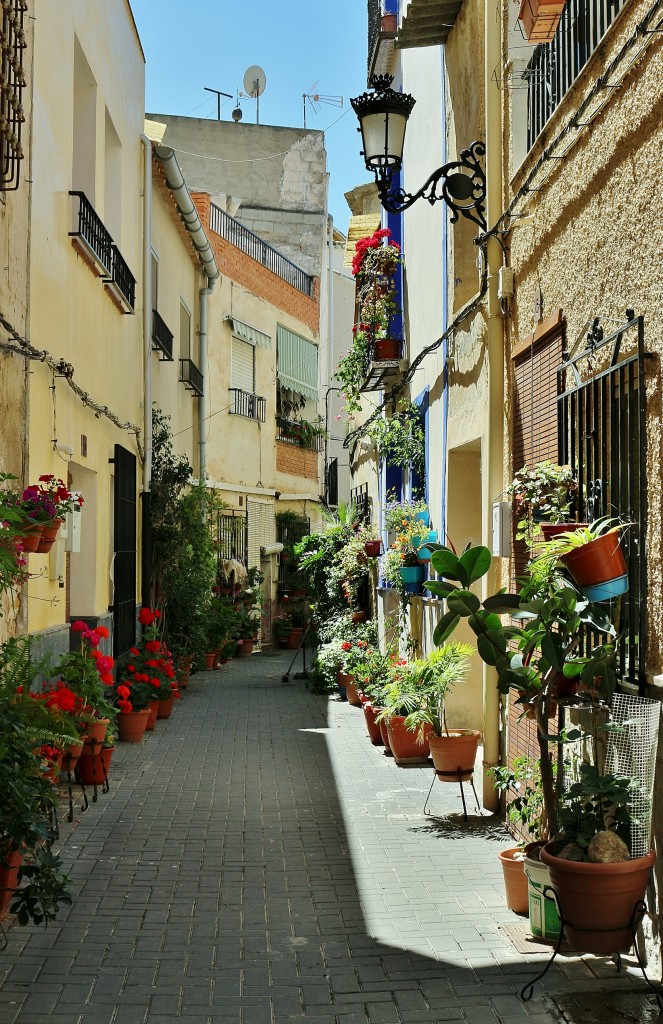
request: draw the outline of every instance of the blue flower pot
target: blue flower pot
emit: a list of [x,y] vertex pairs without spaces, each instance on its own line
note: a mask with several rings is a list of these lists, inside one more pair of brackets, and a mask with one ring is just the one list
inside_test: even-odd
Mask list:
[[424,566],[406,566],[399,569],[401,577],[405,585],[412,585],[421,586],[425,576],[425,571]]
[[414,520],[422,522],[424,526],[428,527],[430,523],[430,514],[427,510],[415,513]]
[[623,575],[612,580],[598,584],[594,586],[581,588],[584,595],[590,602],[598,602],[611,600],[627,592],[629,587],[628,575]]
[[430,561],[433,551],[434,550],[426,545],[429,543],[438,543],[438,535],[437,531],[429,531],[426,539],[427,543],[426,543],[421,542],[421,546],[418,546],[417,554],[421,561]]

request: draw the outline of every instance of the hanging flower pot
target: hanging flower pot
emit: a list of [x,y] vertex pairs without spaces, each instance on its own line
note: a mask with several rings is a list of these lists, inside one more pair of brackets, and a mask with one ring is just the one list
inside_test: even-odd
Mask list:
[[564,0],[522,0],[518,17],[522,24],[524,35],[528,42],[535,44],[551,42],[554,38],[564,7]]
[[396,360],[400,359],[401,351],[401,340],[392,338],[383,338],[374,341],[373,358],[376,362],[387,360]]
[[364,545],[364,549],[366,556],[371,558],[378,557],[382,554],[382,540],[380,539],[374,540],[366,541]]
[[42,535],[43,528],[43,524],[34,523],[27,521],[21,525],[21,540],[24,552],[29,553],[33,553],[37,552]]
[[561,556],[561,560],[568,570],[578,586],[590,601],[606,600],[628,591],[628,572],[620,541],[621,535],[620,530],[611,530]]
[[572,522],[566,523],[555,523],[541,522],[539,525],[544,537],[544,541],[548,541],[564,533],[570,533],[575,532],[580,529],[587,528],[588,524]]
[[438,542],[438,535],[437,531],[429,531],[424,542],[422,539],[417,551],[417,555],[421,562],[426,562],[430,561],[434,549],[428,546],[430,544],[434,544]]
[[418,593],[421,589],[425,575],[425,570],[421,564],[416,566],[404,566],[400,567],[399,571],[406,590],[410,593]]
[[37,548],[37,553],[48,553],[52,547],[56,539],[63,520],[59,518],[55,518],[42,527],[41,536]]

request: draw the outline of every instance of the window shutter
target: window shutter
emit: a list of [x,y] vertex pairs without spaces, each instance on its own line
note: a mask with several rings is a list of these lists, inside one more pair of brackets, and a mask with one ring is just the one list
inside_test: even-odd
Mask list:
[[231,387],[251,394],[255,393],[254,372],[254,348],[251,344],[233,336],[232,341]]
[[546,339],[539,346],[534,345],[516,358],[514,364],[513,469],[514,474],[525,464],[530,466],[547,459],[557,462],[558,456],[557,400],[557,370],[561,362],[562,342],[562,332]]

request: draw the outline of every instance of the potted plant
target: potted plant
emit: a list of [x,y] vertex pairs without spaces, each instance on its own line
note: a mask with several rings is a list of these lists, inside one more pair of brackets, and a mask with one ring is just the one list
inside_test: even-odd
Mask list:
[[578,484],[571,467],[558,465],[546,459],[530,468],[525,465],[517,473],[505,492],[513,497],[515,514],[517,518],[516,539],[526,541],[529,547],[533,546],[538,528],[547,540],[559,533],[575,529],[575,524],[569,521],[572,506],[578,494]]
[[374,745],[381,745],[383,740],[378,717],[384,705],[385,688],[392,662],[392,655],[390,651],[383,653],[377,648],[366,643],[361,654],[355,661],[353,671],[355,681],[367,698],[362,704],[363,711],[369,737]]
[[289,638],[293,625],[291,615],[285,612],[276,617],[274,625],[276,639],[280,647],[287,647]]
[[[541,831],[544,838],[557,836],[561,827],[567,831],[562,847],[546,845],[540,857],[549,868],[571,942],[584,952],[621,952],[633,942],[630,925],[645,889],[654,853],[633,857],[617,831],[626,822],[620,810],[628,805],[628,792],[635,783],[603,768],[600,747],[601,739],[612,725],[595,723],[589,733],[571,729],[557,735],[551,734],[546,713],[558,672],[591,686],[590,707],[609,717],[609,702],[615,687],[616,630],[602,606],[590,604],[577,588],[551,570],[546,577],[537,577],[534,586],[512,595],[501,593],[483,602],[467,588],[490,570],[491,554],[485,547],[468,548],[459,558],[446,548],[433,553],[433,566],[444,579],[430,584],[430,589],[446,598],[447,610],[436,626],[435,643],[444,643],[464,617],[477,637],[477,650],[484,661],[495,668],[501,693],[514,689],[520,701],[527,699],[535,708],[540,758],[542,800]],[[550,743],[561,752],[563,744],[583,738],[589,766],[581,768],[577,782],[565,790],[562,771],[556,772],[560,788],[556,788]],[[584,655],[578,652],[582,629],[599,639]],[[498,614],[507,614],[523,624],[503,626]],[[622,896],[609,894],[609,885],[616,876]],[[581,911],[580,894],[584,889],[592,895]]]
[[250,614],[246,610],[238,614],[236,630],[237,639],[241,641],[239,652],[240,657],[249,657],[253,652],[254,645],[258,638],[259,624],[257,620]]
[[386,721],[390,747],[396,763],[400,765],[419,764],[426,764],[430,753],[429,738],[434,729],[430,721],[416,720],[410,717],[426,703],[425,693],[430,681],[431,672],[426,659],[407,662],[401,659],[391,665],[387,682],[385,686],[383,708],[378,717],[379,721]]
[[524,34],[527,41],[533,44],[549,43],[553,41],[565,4],[565,0],[521,0],[518,17],[522,24]]
[[478,731],[465,729],[449,729],[446,713],[446,701],[457,685],[466,679],[473,650],[468,644],[453,641],[444,644],[417,663],[421,668],[419,688],[411,697],[413,706],[405,721],[406,728],[412,730],[422,729],[426,725],[430,726],[428,741],[434,766],[441,781],[454,782],[469,780],[473,774],[477,751],[481,736]]
[[379,539],[374,539],[366,540],[364,544],[364,551],[367,557],[372,558],[376,558],[382,555],[383,549],[382,540],[378,538]]
[[36,487],[41,495],[53,505],[54,513],[50,521],[44,524],[40,541],[36,553],[48,553],[53,545],[66,514],[72,511],[75,506],[81,507],[84,502],[82,495],[70,492],[66,484],[60,479],[51,474],[39,476],[39,481]]
[[411,467],[422,477],[425,472],[425,434],[421,411],[415,403],[401,399],[394,414],[389,417],[377,417],[369,423],[366,432],[368,437],[375,443],[378,456],[390,466]]
[[552,560],[561,561],[588,600],[594,602],[610,600],[628,591],[628,571],[621,543],[621,534],[625,525],[615,518],[604,517],[586,526],[578,526],[573,532],[565,532],[553,538],[542,545],[535,561],[539,564]]

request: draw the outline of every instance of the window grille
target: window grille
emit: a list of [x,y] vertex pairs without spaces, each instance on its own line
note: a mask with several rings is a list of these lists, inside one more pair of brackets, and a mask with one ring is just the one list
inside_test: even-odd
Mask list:
[[2,5],[2,32],[0,36],[1,86],[0,93],[0,141],[2,156],[2,177],[0,191],[10,191],[18,189],[20,177],[20,163],[24,156],[21,140],[22,128],[25,118],[22,102],[22,93],[26,83],[22,54],[27,45],[24,29],[24,15],[27,9],[26,0],[6,0]]

